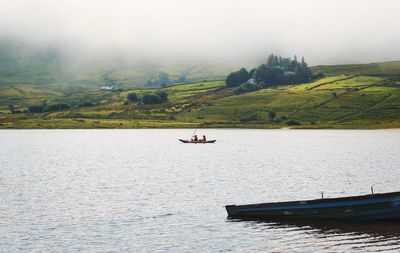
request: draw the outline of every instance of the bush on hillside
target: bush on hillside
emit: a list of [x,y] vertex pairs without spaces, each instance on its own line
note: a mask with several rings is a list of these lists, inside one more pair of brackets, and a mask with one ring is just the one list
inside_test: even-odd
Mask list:
[[71,107],[69,104],[63,103],[52,103],[54,104],[50,104],[46,106],[46,111],[50,112],[59,111],[63,110],[68,109]]
[[272,121],[275,119],[276,115],[277,114],[273,111],[269,111],[268,114],[269,119]]
[[167,101],[168,100],[168,96],[166,92],[162,91],[160,91],[156,93],[148,93],[143,95],[142,99],[142,103],[145,104],[159,104]]
[[164,102],[168,100],[168,94],[164,91],[159,91],[155,94],[160,98],[161,102]]
[[33,105],[28,108],[28,112],[33,113],[40,113],[45,111],[45,106],[43,105]]
[[297,121],[293,120],[289,120],[285,122],[287,123],[286,124],[290,126],[302,125],[301,124],[301,123]]
[[133,102],[138,102],[140,100],[137,94],[135,93],[129,93],[127,96],[128,101]]
[[60,102],[58,103],[54,103],[46,105],[33,105],[28,108],[28,112],[33,113],[51,112],[65,110],[65,109],[69,109],[71,107],[70,105],[65,103]]

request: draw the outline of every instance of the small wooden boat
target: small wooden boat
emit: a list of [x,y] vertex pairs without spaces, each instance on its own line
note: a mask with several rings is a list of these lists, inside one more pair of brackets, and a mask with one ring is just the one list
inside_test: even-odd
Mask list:
[[215,140],[201,141],[202,140],[196,141],[186,140],[180,139],[178,140],[184,143],[204,143],[202,144],[209,143],[214,143],[217,141]]
[[333,198],[328,198],[300,201],[265,203],[245,205],[225,205],[229,218],[241,218],[272,219],[332,219],[355,220],[400,220],[400,192],[392,192],[381,194],[371,194],[351,197]]

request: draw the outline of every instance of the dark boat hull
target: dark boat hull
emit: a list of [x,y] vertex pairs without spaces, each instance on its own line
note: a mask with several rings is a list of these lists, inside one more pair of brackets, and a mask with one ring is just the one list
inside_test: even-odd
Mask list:
[[400,220],[400,192],[394,192],[383,194],[375,194],[353,197],[325,199],[285,202],[267,203],[248,205],[229,205],[225,207],[230,218],[248,218],[271,219],[337,219],[360,220]]
[[180,139],[178,140],[184,143],[192,143],[196,144],[198,143],[202,144],[209,143],[215,143],[216,140],[211,140],[203,142],[205,141],[192,141]]

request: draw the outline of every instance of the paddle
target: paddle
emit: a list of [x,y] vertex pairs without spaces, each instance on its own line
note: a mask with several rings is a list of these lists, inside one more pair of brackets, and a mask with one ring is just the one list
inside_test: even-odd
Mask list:
[[191,140],[194,138],[195,132],[196,134],[197,128],[192,135]]

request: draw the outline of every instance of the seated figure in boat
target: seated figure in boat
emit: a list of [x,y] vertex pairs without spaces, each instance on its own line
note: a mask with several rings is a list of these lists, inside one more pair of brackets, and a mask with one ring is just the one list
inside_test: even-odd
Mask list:
[[206,136],[204,134],[202,140],[204,142],[206,142]]
[[192,141],[198,141],[198,138],[196,134],[193,139],[192,137]]

